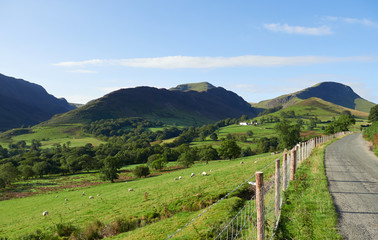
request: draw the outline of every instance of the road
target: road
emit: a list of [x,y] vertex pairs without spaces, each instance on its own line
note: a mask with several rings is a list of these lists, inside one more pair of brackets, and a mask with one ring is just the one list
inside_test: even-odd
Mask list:
[[363,138],[361,134],[351,134],[333,143],[326,149],[325,160],[325,167],[329,185],[329,190],[333,198],[339,217],[339,230],[345,239],[378,239],[378,159],[368,148],[367,142]]

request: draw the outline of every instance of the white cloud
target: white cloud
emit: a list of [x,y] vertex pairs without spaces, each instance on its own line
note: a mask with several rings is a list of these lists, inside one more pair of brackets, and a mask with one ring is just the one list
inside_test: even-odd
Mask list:
[[282,32],[290,34],[311,35],[317,36],[328,35],[332,34],[332,33],[331,29],[327,26],[313,27],[293,26],[289,26],[288,24],[272,23],[270,24],[266,24],[262,25],[268,30],[275,32]]
[[339,21],[350,24],[359,24],[370,27],[378,27],[378,23],[370,20],[368,19],[349,18],[340,17],[329,16],[324,18],[327,20],[332,21]]
[[85,104],[92,100],[93,100],[98,97],[83,95],[68,95],[70,96],[65,96],[65,98],[68,102],[73,103]]
[[172,69],[186,69],[184,68],[197,69],[222,68],[229,67],[266,67],[289,66],[320,64],[338,62],[374,61],[374,57],[364,56],[341,57],[323,56],[293,56],[289,57],[271,56],[245,55],[247,56],[225,57],[201,57],[179,56],[173,56],[150,58],[117,59],[110,60],[100,59],[73,62],[64,62],[53,64],[55,65],[64,67],[93,66],[110,66],[108,65],[141,68]]

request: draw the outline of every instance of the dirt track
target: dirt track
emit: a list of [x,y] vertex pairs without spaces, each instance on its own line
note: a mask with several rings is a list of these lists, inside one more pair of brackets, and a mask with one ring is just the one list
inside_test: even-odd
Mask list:
[[354,134],[345,137],[333,143],[326,149],[325,160],[326,173],[329,185],[329,190],[333,198],[339,217],[339,230],[345,239],[378,239],[378,159],[368,148],[367,142],[363,139],[361,134]]

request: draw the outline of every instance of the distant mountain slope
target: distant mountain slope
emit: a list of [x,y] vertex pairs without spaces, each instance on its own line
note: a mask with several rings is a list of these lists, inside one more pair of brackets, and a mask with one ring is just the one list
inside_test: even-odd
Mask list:
[[47,93],[45,89],[42,86],[22,80],[0,74],[0,131],[8,130],[9,129],[19,127],[23,125],[33,125],[49,119],[55,114],[59,113],[63,113],[75,108],[64,99],[59,99]]
[[177,86],[173,88],[168,89],[170,90],[177,91],[196,91],[201,92],[216,88],[216,87],[211,84],[207,82],[199,82],[201,83],[196,83],[182,84]]
[[279,106],[286,107],[290,106],[294,104],[300,100],[316,97],[335,104],[348,108],[353,109],[364,112],[369,112],[371,107],[373,107],[375,104],[362,98],[357,94],[348,86],[339,83],[333,82],[323,82],[318,84],[300,91],[290,94],[285,95],[269,100],[262,101],[256,104],[252,104],[252,106],[260,108],[270,108]]
[[169,123],[174,123],[186,125],[201,124],[212,122],[227,118],[241,117],[244,114],[252,117],[256,115],[253,108],[237,94],[219,87],[210,89],[204,92],[190,91],[173,91],[165,89],[159,89],[151,87],[137,87],[135,88],[123,89],[110,93],[79,108],[64,114],[59,115],[48,121],[53,124],[58,123],[65,123],[88,122],[96,120],[105,119],[129,117],[142,117],[150,119],[159,120]]

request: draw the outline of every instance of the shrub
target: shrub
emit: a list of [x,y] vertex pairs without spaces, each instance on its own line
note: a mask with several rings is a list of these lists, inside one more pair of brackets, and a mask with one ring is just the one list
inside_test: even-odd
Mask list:
[[144,177],[145,177],[150,174],[150,172],[149,167],[144,165],[139,165],[141,166],[137,166],[134,171],[134,175],[139,178]]

